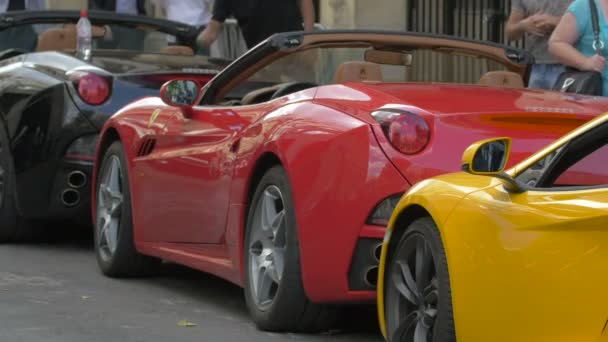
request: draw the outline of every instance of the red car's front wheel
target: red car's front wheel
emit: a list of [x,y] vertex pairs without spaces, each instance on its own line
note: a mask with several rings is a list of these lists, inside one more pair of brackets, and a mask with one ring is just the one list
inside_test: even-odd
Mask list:
[[132,223],[131,202],[129,187],[129,180],[126,160],[121,142],[116,141],[105,151],[98,173],[96,187],[96,204],[94,228],[95,250],[99,267],[105,275],[113,277],[123,277],[147,275],[154,272],[155,268],[160,264],[160,260],[140,254],[135,249]]

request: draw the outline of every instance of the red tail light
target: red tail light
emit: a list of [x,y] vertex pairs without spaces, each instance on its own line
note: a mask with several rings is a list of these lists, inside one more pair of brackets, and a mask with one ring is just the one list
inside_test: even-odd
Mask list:
[[401,152],[407,154],[415,154],[421,151],[426,147],[430,140],[430,129],[426,121],[421,117],[415,114],[398,110],[390,109],[374,111],[371,115],[379,122],[385,134],[392,145]]
[[70,74],[70,79],[74,84],[82,100],[88,104],[93,105],[101,105],[109,98],[111,89],[110,82],[107,78],[90,72],[78,71]]

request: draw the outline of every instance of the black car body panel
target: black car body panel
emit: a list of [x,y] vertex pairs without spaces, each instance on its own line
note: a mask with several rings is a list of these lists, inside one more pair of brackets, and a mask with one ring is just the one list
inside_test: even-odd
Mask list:
[[[192,78],[193,70],[201,76],[197,79],[201,84],[207,81],[229,62],[197,56],[175,56],[136,51],[114,50],[94,50],[91,61],[79,60],[72,51],[61,52],[57,51],[35,52],[12,49],[0,52],[0,134],[7,135],[16,183],[16,198],[19,215],[26,219],[41,220],[67,220],[85,224],[90,224],[90,183],[95,145],[98,133],[107,119],[121,108],[133,101],[146,96],[157,96],[162,83],[176,77]],[[189,41],[195,29],[189,26],[162,20],[97,12],[90,12],[92,23],[118,22],[136,25],[147,25],[176,35],[179,41]],[[97,106],[88,104],[82,100],[69,74],[75,71],[83,71],[106,77],[110,84],[111,94],[108,100]],[[71,22],[78,19],[78,12],[16,12],[16,14],[0,16],[0,31],[25,23]],[[69,178],[84,175],[84,181],[72,185]]]

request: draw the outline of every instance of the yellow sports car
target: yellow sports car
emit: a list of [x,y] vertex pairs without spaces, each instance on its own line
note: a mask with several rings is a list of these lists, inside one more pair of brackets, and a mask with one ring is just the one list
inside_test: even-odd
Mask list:
[[608,113],[586,124],[507,171],[503,171],[507,161],[511,143],[509,138],[501,138],[478,142],[467,149],[463,156],[463,172],[438,177],[419,183],[404,196],[392,215],[382,249],[378,288],[379,319],[384,336],[390,341],[463,341],[502,342],[543,341],[560,342],[608,341]]

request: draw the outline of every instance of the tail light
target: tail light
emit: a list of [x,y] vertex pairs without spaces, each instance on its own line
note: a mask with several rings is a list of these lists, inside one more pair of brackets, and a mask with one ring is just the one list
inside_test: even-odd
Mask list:
[[70,73],[69,77],[77,90],[78,94],[84,102],[90,105],[102,105],[110,96],[111,86],[109,77],[105,77],[91,72],[81,71],[77,71]]
[[428,144],[430,140],[430,129],[426,121],[421,117],[415,114],[395,109],[382,109],[371,113],[374,118],[381,126],[390,143],[399,151],[406,154],[415,154],[423,150]]

